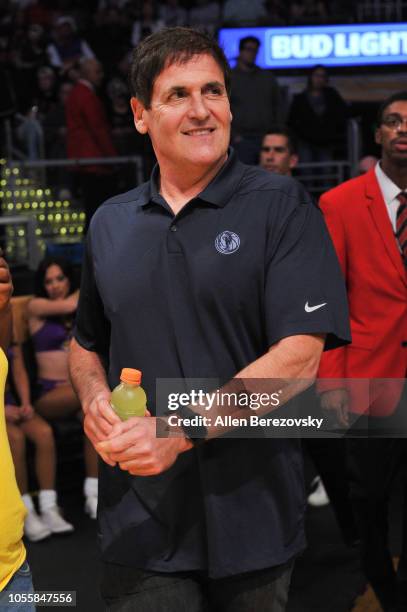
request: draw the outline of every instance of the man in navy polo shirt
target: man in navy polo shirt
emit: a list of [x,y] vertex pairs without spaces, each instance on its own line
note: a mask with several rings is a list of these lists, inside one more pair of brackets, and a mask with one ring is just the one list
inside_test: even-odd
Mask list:
[[[132,106],[136,129],[151,138],[158,162],[149,182],[104,203],[93,217],[87,239],[77,324],[70,357],[71,376],[84,408],[86,432],[101,456],[99,494],[100,541],[104,560],[102,593],[110,611],[199,612],[206,610],[283,612],[294,559],[305,546],[303,523],[305,502],[298,440],[222,438],[214,431],[198,446],[186,437],[156,437],[155,381],[162,378],[216,378],[249,391],[252,379],[313,379],[323,348],[333,348],[349,340],[346,298],[337,261],[320,213],[297,182],[239,162],[228,146],[230,133],[229,68],[220,46],[204,34],[191,29],[171,28],[149,36],[135,49],[131,75],[133,90]],[[121,367],[141,368],[151,416],[120,422],[110,406],[111,388],[117,384]]]

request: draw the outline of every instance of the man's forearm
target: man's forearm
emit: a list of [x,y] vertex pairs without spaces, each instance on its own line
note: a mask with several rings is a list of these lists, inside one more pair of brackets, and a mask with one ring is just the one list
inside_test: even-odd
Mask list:
[[[247,396],[266,395],[274,402],[259,405],[256,409],[256,414],[262,416],[281,406],[310,386],[315,378],[324,344],[324,336],[312,335],[287,337],[271,347],[268,352],[244,368],[233,378],[219,389],[213,392],[213,397],[206,403],[192,404],[185,409],[179,409],[177,413],[187,418],[197,415],[203,417],[212,416],[210,420],[205,421],[206,432],[205,438],[209,439],[219,437],[227,432],[225,427],[220,428],[216,426],[216,417],[248,417],[252,412],[250,398],[240,398],[241,394]],[[171,427],[171,432],[177,435],[176,428]],[[234,430],[237,426],[231,425],[230,430]],[[193,431],[190,435],[194,436]]]
[[260,378],[264,379],[271,378],[297,379],[301,378],[306,379],[314,379],[316,375],[324,344],[325,337],[322,335],[301,335],[288,337],[283,339],[271,347],[268,352],[241,370],[236,376],[236,378],[247,379],[253,379]]
[[106,374],[99,356],[97,353],[84,349],[73,339],[70,346],[69,365],[70,376],[72,384],[79,398],[85,413],[87,412],[89,405],[95,397],[102,396],[110,396],[110,389],[107,382]]

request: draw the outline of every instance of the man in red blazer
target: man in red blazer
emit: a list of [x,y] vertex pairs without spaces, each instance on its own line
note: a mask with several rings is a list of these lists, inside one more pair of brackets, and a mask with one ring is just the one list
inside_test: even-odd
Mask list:
[[[363,415],[359,420],[371,433],[371,427],[379,428],[378,438],[348,439],[349,458],[351,474],[351,495],[362,544],[362,558],[365,571],[385,611],[406,610],[407,562],[407,544],[402,552],[397,577],[394,571],[388,547],[387,513],[390,489],[396,473],[407,461],[406,440],[397,435],[398,428],[407,422],[406,393],[403,389],[407,366],[407,92],[400,92],[385,100],[379,110],[375,141],[382,147],[382,157],[376,166],[364,175],[348,181],[324,194],[320,202],[347,284],[352,336],[351,345],[323,354],[318,377],[325,378],[319,384],[322,407],[335,412],[340,423],[348,426],[351,413]],[[379,433],[385,430],[395,432],[395,437],[387,438]],[[362,382],[331,379],[371,379]]]
[[[75,85],[68,96],[65,107],[67,127],[67,154],[70,159],[114,157],[117,153],[113,143],[110,129],[102,102],[96,92],[103,79],[103,70],[101,64],[95,59],[91,58],[83,60],[80,67],[81,73],[81,78]],[[86,228],[88,227],[91,217],[99,205],[118,190],[112,179],[112,171],[110,166],[102,165],[85,165],[78,168],[77,172],[86,210]]]

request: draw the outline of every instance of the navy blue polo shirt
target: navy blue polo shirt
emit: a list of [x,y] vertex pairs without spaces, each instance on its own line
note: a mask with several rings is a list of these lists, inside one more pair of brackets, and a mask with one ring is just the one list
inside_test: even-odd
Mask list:
[[[110,387],[117,385],[122,367],[140,368],[150,411],[154,414],[156,378],[230,378],[283,337],[299,334],[327,333],[327,349],[350,341],[345,290],[337,260],[321,215],[299,183],[238,162],[232,150],[226,163],[210,184],[175,216],[157,189],[159,170],[156,166],[150,181],[129,192],[110,199],[99,208],[92,220],[87,239],[75,338],[85,349],[98,352],[106,364]],[[163,572],[202,570],[214,578],[280,565],[295,556],[305,545],[303,525],[305,503],[300,452],[297,440],[251,439],[214,439],[179,456],[172,468],[155,477],[134,477],[101,461],[99,494],[100,540],[105,561]]]

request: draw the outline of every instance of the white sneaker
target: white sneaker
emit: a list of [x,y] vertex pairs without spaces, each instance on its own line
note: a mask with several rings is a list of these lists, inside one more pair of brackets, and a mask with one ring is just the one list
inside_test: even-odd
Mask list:
[[312,482],[311,487],[315,489],[312,492],[308,497],[308,504],[312,506],[317,507],[327,505],[331,502],[330,501],[323,484],[320,476],[316,476]]
[[24,533],[28,540],[35,542],[40,541],[50,536],[52,532],[44,523],[39,516],[35,510],[30,510],[25,518],[24,527]]
[[91,495],[93,496],[88,496],[86,497],[85,506],[85,512],[89,515],[91,519],[96,519],[97,517],[97,510],[98,500],[97,496]]
[[63,519],[61,515],[61,510],[56,506],[55,506],[41,513],[41,517],[46,526],[50,529],[52,533],[62,534],[63,533],[69,533],[74,531],[73,525]]

